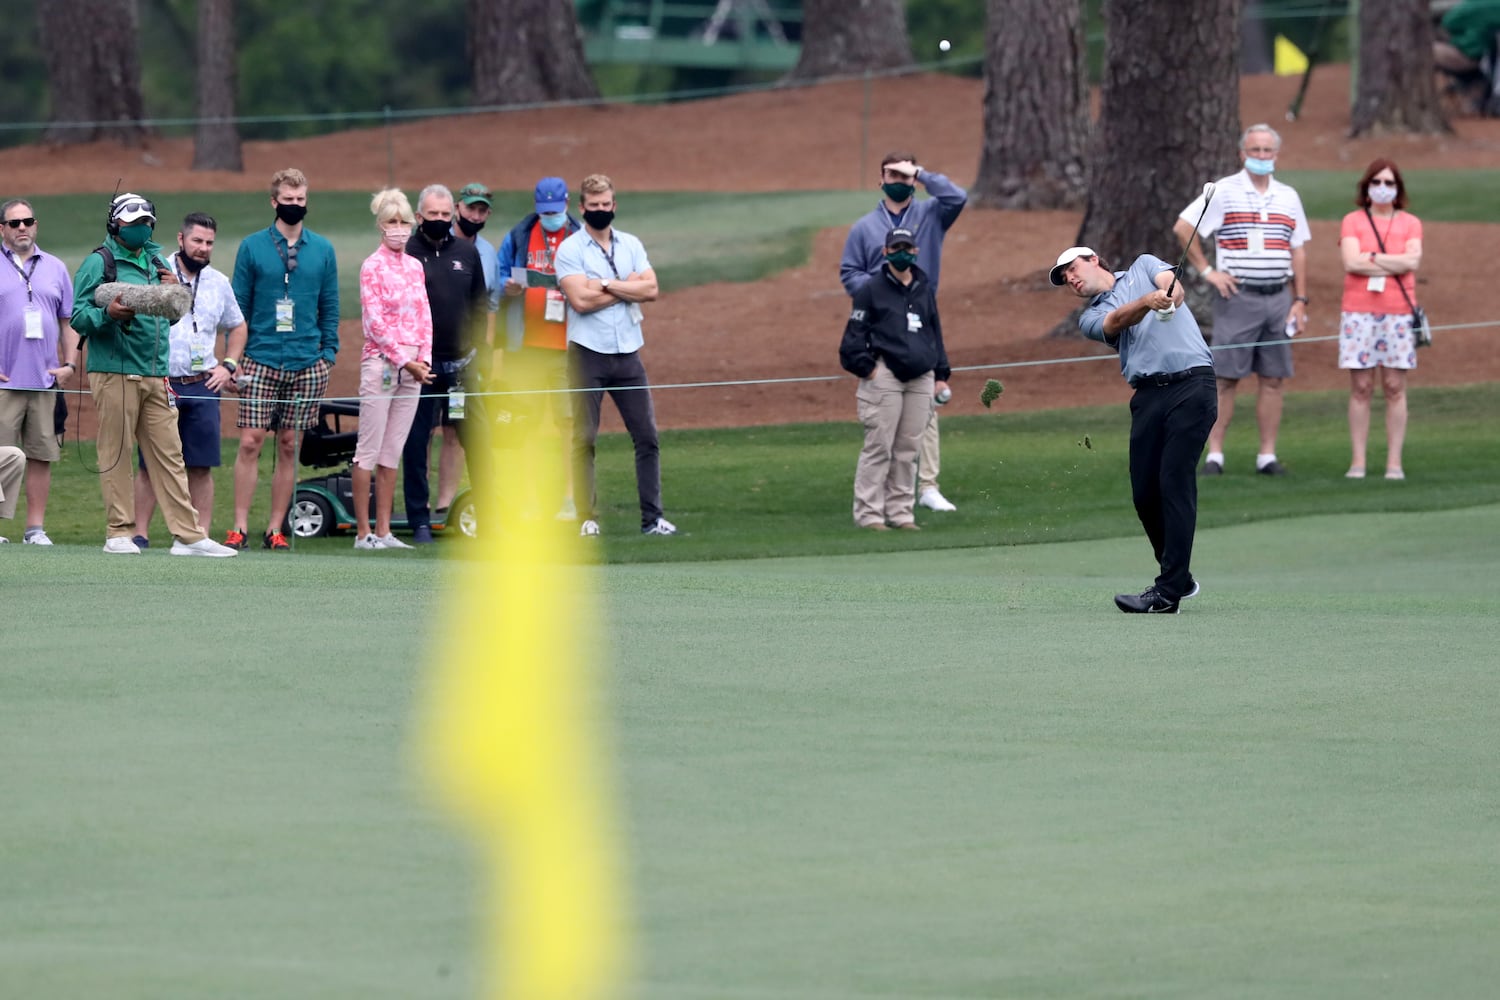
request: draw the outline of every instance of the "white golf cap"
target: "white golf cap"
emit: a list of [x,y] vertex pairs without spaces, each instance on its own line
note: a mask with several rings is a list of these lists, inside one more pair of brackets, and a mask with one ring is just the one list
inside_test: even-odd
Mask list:
[[148,200],[137,194],[127,193],[118,196],[113,199],[110,210],[110,219],[114,222],[125,225],[147,220],[156,222],[154,205]]
[[1063,270],[1075,260],[1084,257],[1097,256],[1096,252],[1090,248],[1083,246],[1075,246],[1064,251],[1057,259],[1056,263],[1050,272],[1050,283],[1055,286],[1062,286],[1066,283],[1063,278]]

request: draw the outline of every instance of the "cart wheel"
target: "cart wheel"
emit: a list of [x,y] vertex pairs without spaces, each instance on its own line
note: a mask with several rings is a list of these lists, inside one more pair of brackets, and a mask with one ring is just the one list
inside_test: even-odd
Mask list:
[[466,499],[462,506],[458,509],[457,522],[459,529],[464,536],[471,538],[475,537],[477,532],[477,520],[475,512],[475,505],[473,501]]
[[334,520],[332,508],[328,501],[320,495],[309,492],[299,492],[295,496],[291,512],[293,534],[298,538],[322,537],[331,533]]

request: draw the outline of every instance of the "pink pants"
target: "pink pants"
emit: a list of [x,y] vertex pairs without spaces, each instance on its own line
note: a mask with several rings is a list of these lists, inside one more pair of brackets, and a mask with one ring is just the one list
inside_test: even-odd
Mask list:
[[409,373],[399,369],[392,370],[392,384],[388,389],[383,386],[384,374],[389,364],[381,357],[366,357],[361,360],[359,428],[354,461],[362,470],[373,471],[378,466],[393,469],[398,468],[404,446],[415,415],[421,386]]

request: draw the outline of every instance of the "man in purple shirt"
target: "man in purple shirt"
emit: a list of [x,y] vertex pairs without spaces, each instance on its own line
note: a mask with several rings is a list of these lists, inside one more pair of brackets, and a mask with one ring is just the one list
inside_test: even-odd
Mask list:
[[61,457],[54,417],[58,387],[66,387],[77,370],[78,339],[69,324],[74,296],[70,272],[60,260],[36,247],[37,221],[32,205],[23,199],[10,199],[0,206],[0,303],[0,446],[19,446],[26,456],[25,487],[27,514],[24,543],[51,546],[43,525],[51,478],[51,464]]

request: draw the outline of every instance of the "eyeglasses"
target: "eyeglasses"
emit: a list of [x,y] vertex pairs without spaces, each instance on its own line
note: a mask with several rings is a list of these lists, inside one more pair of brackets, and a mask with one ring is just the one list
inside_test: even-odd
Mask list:
[[37,221],[35,217],[27,217],[24,218],[4,220],[4,224],[12,229],[35,226]]
[[1398,183],[1395,179],[1389,180],[1375,178],[1369,182],[1371,186],[1398,187]]

